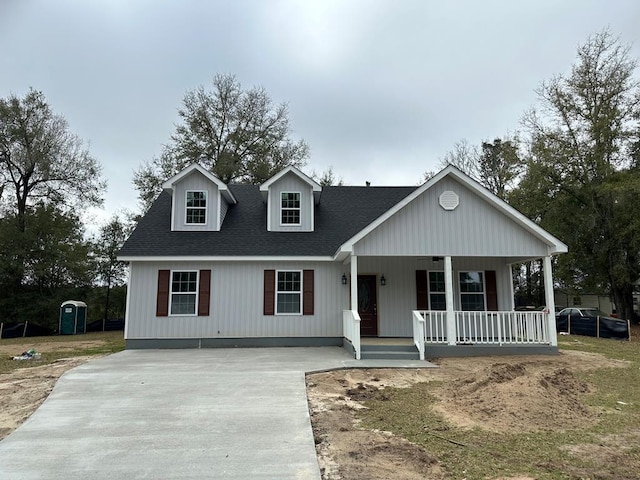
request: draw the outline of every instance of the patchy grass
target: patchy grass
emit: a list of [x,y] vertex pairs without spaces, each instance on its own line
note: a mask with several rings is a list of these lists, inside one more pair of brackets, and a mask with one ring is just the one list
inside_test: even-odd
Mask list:
[[[20,368],[26,368],[44,365],[53,363],[62,358],[81,356],[99,356],[113,353],[124,350],[125,344],[122,330],[112,332],[94,332],[77,335],[63,335],[39,337],[31,337],[0,340],[0,373],[7,373]],[[12,357],[32,348],[41,353],[41,360],[33,360],[15,361]]]
[[[495,433],[479,427],[471,429],[458,427],[448,422],[431,408],[437,399],[435,394],[442,385],[437,382],[419,383],[409,388],[387,389],[377,392],[373,399],[364,403],[368,408],[359,412],[363,427],[393,432],[424,448],[428,453],[439,459],[451,478],[460,479],[490,479],[526,476],[542,480],[549,479],[637,479],[640,468],[640,370],[640,327],[635,326],[631,342],[575,336],[561,336],[559,340],[561,349],[586,351],[629,362],[626,368],[605,368],[573,373],[578,379],[590,384],[591,392],[583,397],[584,403],[597,414],[596,420],[586,427],[569,429],[564,431],[557,429],[539,432]],[[549,405],[549,416],[554,416],[554,405]],[[523,397],[523,410],[527,400]]]

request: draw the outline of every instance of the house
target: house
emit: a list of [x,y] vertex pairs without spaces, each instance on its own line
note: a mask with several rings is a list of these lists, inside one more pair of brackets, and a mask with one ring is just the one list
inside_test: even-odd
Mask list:
[[[163,184],[164,189],[126,242],[118,258],[130,264],[125,333],[127,348],[192,348],[246,346],[311,346],[342,345],[357,358],[375,357],[375,341],[411,350],[410,354],[420,358],[439,356],[557,352],[552,275],[552,256],[568,251],[565,245],[453,166],[448,166],[420,187],[321,186],[296,168],[288,167],[261,185],[226,185],[196,162]],[[532,259],[543,259],[547,310],[540,312],[515,312],[511,264]]]
[[[555,294],[556,308],[561,307],[561,308],[576,307],[596,308],[610,315],[616,315],[617,311],[615,303],[610,295],[599,293],[572,293],[565,290],[556,289]],[[636,314],[640,312],[639,305],[640,295],[637,291],[638,285],[636,285],[632,296],[633,300],[633,309]]]
[[[566,290],[556,289],[554,295],[555,295],[556,309],[560,308],[579,307],[596,308],[610,315],[610,314],[615,312],[615,306],[612,301],[610,296],[596,293],[576,293],[572,294]],[[634,295],[634,310],[636,306],[636,301]]]

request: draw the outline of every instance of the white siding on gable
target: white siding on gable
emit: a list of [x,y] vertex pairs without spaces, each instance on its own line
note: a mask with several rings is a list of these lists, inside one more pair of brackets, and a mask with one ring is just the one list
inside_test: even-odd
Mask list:
[[[354,245],[354,255],[411,255],[517,257],[535,258],[548,255],[547,245],[472,191],[451,177],[445,177],[440,181],[395,214]],[[445,210],[440,204],[440,195],[448,191],[455,192],[459,198],[459,205],[454,210]]]
[[[314,201],[312,187],[294,174],[289,173],[278,180],[269,187],[268,198],[268,206],[269,210],[268,221],[270,224],[268,230],[273,231],[313,231],[314,227],[313,223]],[[284,192],[300,192],[300,225],[281,225],[281,194]]]
[[[218,225],[220,210],[219,201],[220,197],[217,186],[199,172],[194,171],[176,184],[173,191],[172,214],[172,230],[199,231],[213,231],[218,230]],[[186,224],[186,191],[207,191],[207,211],[205,224]]]

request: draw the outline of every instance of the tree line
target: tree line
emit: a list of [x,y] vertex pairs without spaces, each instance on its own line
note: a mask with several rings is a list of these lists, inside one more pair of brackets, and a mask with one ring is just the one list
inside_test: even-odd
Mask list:
[[[22,97],[13,95],[0,99],[0,322],[8,323],[30,321],[53,329],[57,324],[60,302],[71,299],[81,299],[93,304],[89,319],[122,317],[124,313],[123,289],[124,267],[116,261],[115,253],[127,231],[127,224],[117,215],[100,228],[99,234],[87,237],[78,211],[101,204],[101,195],[105,187],[99,163],[90,154],[83,140],[71,132],[65,118],[53,112],[42,93],[32,89]],[[112,286],[116,288],[113,303],[108,301]]]
[[[22,97],[13,94],[0,100],[0,322],[8,323],[29,321],[53,328],[57,326],[60,303],[70,299],[82,300],[89,304],[89,320],[124,317],[126,265],[117,261],[117,253],[141,214],[131,211],[113,215],[95,234],[89,236],[79,212],[102,205],[106,182],[102,179],[101,165],[90,153],[85,142],[72,132],[64,117],[53,112],[42,92],[32,89]],[[198,161],[225,182],[262,183],[287,165],[304,166],[310,148],[303,140],[292,141],[286,102],[276,106],[262,87],[244,89],[233,75],[215,75],[211,91],[199,87],[185,94],[174,134],[159,156],[143,164],[135,173],[133,182],[139,193],[141,213],[147,209],[160,192],[164,181],[194,161]],[[341,182],[330,169],[315,177],[323,184]]]
[[[554,259],[554,278],[556,286],[574,294],[588,293],[609,294],[614,301],[619,317],[638,320],[633,305],[633,294],[640,280],[640,210],[638,206],[640,187],[640,85],[637,75],[637,60],[632,57],[630,49],[608,30],[593,35],[578,48],[576,61],[568,74],[556,76],[542,83],[537,91],[538,103],[523,115],[520,132],[475,145],[465,140],[458,142],[440,163],[457,166],[474,177],[490,190],[567,244],[570,252]],[[523,303],[538,305],[544,304],[539,263],[529,262],[514,269],[516,292]]]
[[[178,124],[159,156],[144,162],[134,174],[133,183],[139,194],[140,211],[115,215],[93,235],[87,235],[80,212],[91,206],[101,206],[106,186],[99,161],[90,154],[85,142],[73,133],[64,117],[54,113],[41,92],[31,89],[22,97],[13,94],[0,99],[0,321],[34,321],[55,327],[61,301],[72,299],[88,301],[92,318],[123,317],[126,267],[116,259],[118,250],[139,218],[161,191],[162,182],[196,160],[225,182],[261,183],[286,166],[304,167],[309,156],[309,147],[304,140],[292,140],[287,103],[276,104],[262,87],[243,88],[233,75],[215,75],[209,90],[202,86],[186,92],[178,112]],[[625,46],[607,30],[590,37],[578,50],[577,59],[570,72],[543,82],[538,91],[538,104],[524,115],[519,133],[504,135],[475,145],[463,139],[441,161],[441,166],[452,163],[569,245],[569,254],[555,257],[555,284],[572,292],[608,292],[614,299],[620,315],[634,319],[632,294],[640,278],[640,221],[636,201],[640,187],[640,87],[636,78],[637,63]],[[542,304],[541,266],[531,261],[514,269],[517,296],[525,303]],[[314,177],[325,186],[342,182],[330,168]]]

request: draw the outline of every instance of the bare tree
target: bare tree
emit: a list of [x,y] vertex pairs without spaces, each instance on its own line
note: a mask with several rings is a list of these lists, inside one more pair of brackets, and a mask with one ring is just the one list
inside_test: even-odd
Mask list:
[[454,143],[453,147],[440,161],[440,167],[443,168],[449,165],[453,165],[468,175],[477,179],[480,177],[479,172],[479,164],[480,152],[478,146],[471,144],[466,138]]

